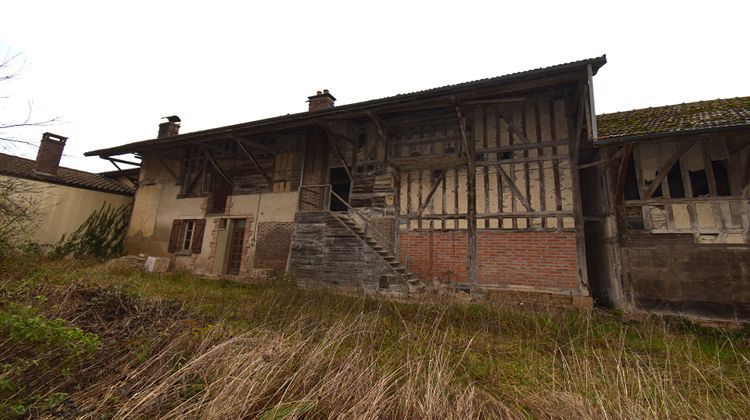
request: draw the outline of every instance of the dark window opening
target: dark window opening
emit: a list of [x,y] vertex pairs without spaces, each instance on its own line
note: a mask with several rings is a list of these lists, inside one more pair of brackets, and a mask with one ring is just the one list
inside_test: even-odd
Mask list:
[[361,148],[366,144],[366,134],[364,131],[360,131],[359,133],[358,140],[358,147]]
[[484,153],[476,153],[475,156],[475,160],[476,162],[480,162],[484,161]]
[[716,183],[716,190],[718,196],[730,196],[731,194],[728,172],[728,160],[719,160],[717,161],[712,161],[712,166]]
[[636,200],[640,199],[640,197],[635,169],[635,167],[632,160],[628,160],[626,163],[627,167],[626,178],[624,192],[626,200]]
[[682,180],[680,163],[676,162],[674,166],[670,170],[667,175],[667,179],[671,198],[684,198],[685,196],[684,188]]
[[227,200],[232,191],[232,187],[223,177],[214,175],[208,203],[208,213],[213,214],[224,213]]
[[690,181],[694,197],[708,196],[709,192],[707,176],[705,170],[700,170],[696,171],[689,171]]
[[349,197],[351,182],[345,168],[332,168],[330,171],[330,181],[332,193],[336,193],[331,195],[330,210],[335,211],[347,211],[348,209],[347,205],[349,201]]
[[[650,197],[655,198],[661,197],[663,196],[662,187],[661,183]],[[649,187],[650,187],[650,185],[646,186]]]
[[498,159],[503,160],[509,160],[513,158],[513,152],[509,151],[505,151],[507,152],[502,152],[498,154]]
[[627,213],[626,220],[627,228],[631,230],[644,230],[645,228],[641,207],[627,207]]

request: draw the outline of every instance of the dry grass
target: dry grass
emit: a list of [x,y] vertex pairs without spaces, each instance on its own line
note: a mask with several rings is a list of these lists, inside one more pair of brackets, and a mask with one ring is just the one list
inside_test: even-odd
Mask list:
[[0,331],[2,377],[29,386],[12,392],[0,390],[0,407],[22,404],[28,416],[171,418],[329,418],[662,418],[666,417],[743,418],[750,409],[750,334],[747,328],[731,330],[701,327],[683,320],[655,317],[638,322],[625,322],[615,313],[536,310],[475,304],[409,304],[342,295],[322,290],[302,290],[285,281],[248,285],[204,280],[181,274],[151,276],[125,268],[76,262],[60,262],[9,268],[0,284],[0,311],[9,311],[12,305],[31,305],[46,319],[61,318],[100,338],[102,348],[78,361],[70,372],[8,369],[30,358],[43,364],[57,357],[51,349],[34,349]]

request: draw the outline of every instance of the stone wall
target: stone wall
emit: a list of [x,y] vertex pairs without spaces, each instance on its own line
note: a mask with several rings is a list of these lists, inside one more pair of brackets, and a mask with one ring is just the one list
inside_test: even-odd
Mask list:
[[677,313],[712,318],[750,320],[750,246],[737,244],[696,244],[691,234],[630,234],[623,250],[626,289],[636,309],[668,313]]
[[372,289],[377,288],[381,275],[393,274],[387,264],[369,247],[334,217],[327,212],[301,212],[296,215],[292,241],[289,271],[295,274],[301,282]]

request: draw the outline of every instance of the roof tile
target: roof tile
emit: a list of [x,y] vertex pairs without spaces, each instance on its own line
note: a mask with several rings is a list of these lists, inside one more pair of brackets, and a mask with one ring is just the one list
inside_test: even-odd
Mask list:
[[720,99],[641,109],[597,115],[598,141],[648,135],[655,135],[686,132],[714,128],[726,128],[742,126],[750,126],[750,97],[737,97],[739,98]]
[[134,189],[109,178],[96,174],[64,167],[60,167],[57,175],[52,175],[35,172],[36,162],[32,160],[6,154],[0,152],[0,174],[10,176],[39,181],[76,187],[106,192],[128,195],[134,194]]

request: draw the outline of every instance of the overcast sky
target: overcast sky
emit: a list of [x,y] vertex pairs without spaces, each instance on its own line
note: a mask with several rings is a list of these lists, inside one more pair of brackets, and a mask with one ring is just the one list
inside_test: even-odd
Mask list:
[[[339,105],[608,54],[608,62],[595,78],[596,109],[599,113],[717,98],[750,96],[750,20],[750,1],[558,1],[542,2],[406,1],[300,1],[226,2],[150,1],[104,2],[4,0],[0,17],[0,53],[21,53],[24,65],[19,79],[0,82],[0,103],[0,124],[23,117],[31,100],[35,119],[61,117],[52,127],[27,129],[17,134],[36,143],[44,130],[70,137],[62,165],[92,171],[115,169],[107,161],[81,156],[86,151],[155,137],[161,116],[177,114],[183,119],[182,133],[307,110],[306,97],[326,87],[337,97]],[[4,152],[35,158],[36,150],[26,146],[6,146]]]

